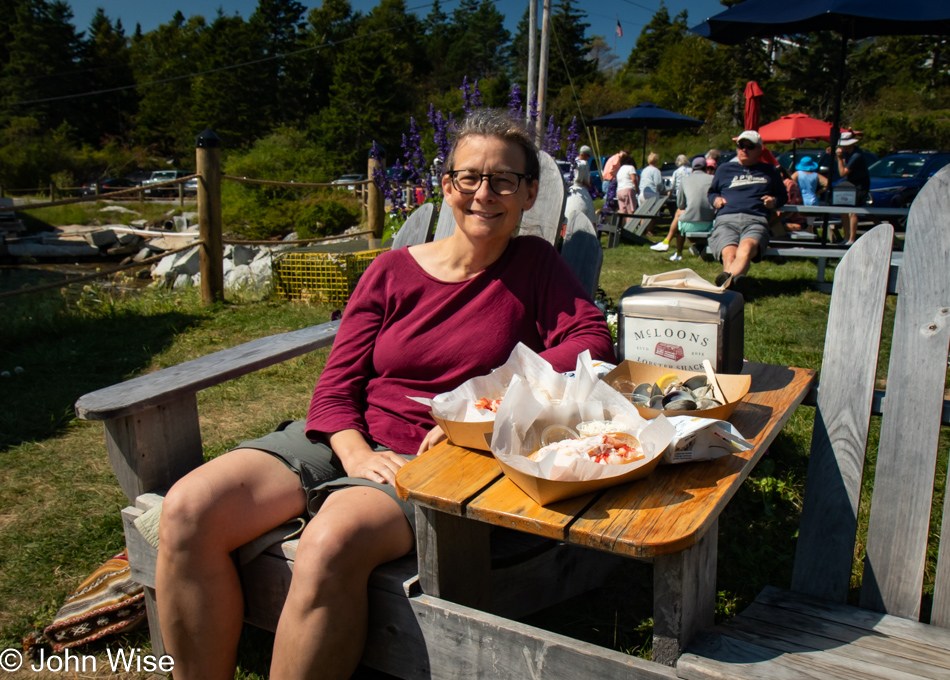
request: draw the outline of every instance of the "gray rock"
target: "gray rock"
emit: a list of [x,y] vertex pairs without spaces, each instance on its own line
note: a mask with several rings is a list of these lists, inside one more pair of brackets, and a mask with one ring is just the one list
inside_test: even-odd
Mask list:
[[298,239],[298,235],[296,231],[294,231],[285,236],[282,240],[285,241],[294,241]]
[[256,258],[257,254],[253,247],[240,245],[233,246],[232,257],[235,266],[245,265],[249,264]]
[[231,244],[225,244],[223,252],[223,258],[228,259],[233,257],[233,252],[234,246]]
[[180,232],[184,231],[189,228],[189,223],[186,217],[180,216],[173,216],[174,230]]
[[138,228],[146,228],[149,224],[148,220],[143,219],[134,220],[130,221],[130,226]]
[[267,278],[270,278],[272,274],[272,257],[269,256],[256,259],[250,265],[251,270],[255,277],[259,277],[263,276]]
[[225,278],[225,289],[236,290],[247,287],[252,278],[251,268],[247,265],[240,265],[233,268]]
[[225,258],[222,263],[224,276],[227,276],[228,273],[235,268],[235,264],[233,260],[228,258]]
[[116,236],[118,241],[121,245],[126,245],[137,244],[143,239],[139,235],[131,233],[116,232]]
[[182,217],[189,221],[189,223],[197,223],[198,217],[198,213],[193,211],[186,211],[181,213],[181,217]]
[[117,242],[119,239],[116,233],[110,229],[103,229],[103,230],[92,232],[85,235],[85,240],[91,245],[98,248],[107,247]]
[[153,255],[153,251],[146,247],[142,247],[134,257],[133,255],[133,261],[140,262],[144,260]]
[[152,278],[159,280],[164,280],[165,276],[171,272],[177,258],[177,254],[173,254],[162,258],[152,270]]
[[191,285],[191,276],[187,274],[179,274],[175,279],[173,286],[174,289],[186,288]]
[[191,279],[191,285],[195,287],[200,287],[201,283],[201,274],[199,271],[199,273],[192,276]]
[[262,246],[252,260],[257,260],[265,257],[269,257],[271,253],[270,247]]
[[179,254],[178,259],[174,262],[173,269],[177,274],[185,274],[192,276],[200,271],[200,246],[196,246],[191,249],[183,252]]

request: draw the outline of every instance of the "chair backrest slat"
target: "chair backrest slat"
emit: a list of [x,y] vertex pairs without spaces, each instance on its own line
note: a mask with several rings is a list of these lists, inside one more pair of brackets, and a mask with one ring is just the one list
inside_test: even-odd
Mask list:
[[950,194],[950,166],[931,178],[915,199],[908,218],[888,374],[885,403],[869,521],[867,549],[860,603],[864,608],[913,619],[919,618],[921,594],[925,564],[950,332],[950,213],[947,208],[947,198]]
[[392,250],[407,246],[420,244],[425,242],[431,230],[435,215],[435,205],[431,203],[424,203],[413,211],[399,230],[393,240]]
[[541,151],[539,157],[541,171],[540,175],[538,195],[533,207],[524,213],[519,233],[523,235],[529,234],[538,236],[553,244],[558,234],[563,214],[566,197],[564,181],[559,168],[552,157],[545,152]]
[[836,269],[828,320],[802,514],[791,589],[830,601],[844,603],[848,592],[857,524],[857,515],[870,418],[893,232],[891,225],[881,225],[859,238]]
[[590,297],[594,297],[599,279],[603,258],[603,250],[595,229],[585,214],[581,213],[575,213],[569,222],[561,250],[562,257],[577,277]]

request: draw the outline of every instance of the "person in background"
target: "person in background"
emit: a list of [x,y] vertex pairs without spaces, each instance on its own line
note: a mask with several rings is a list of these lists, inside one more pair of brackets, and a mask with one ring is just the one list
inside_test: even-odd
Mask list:
[[[674,197],[678,196],[679,189],[684,178],[689,175],[692,171],[688,157],[684,153],[677,156],[675,163],[677,167],[672,176],[672,193]],[[650,247],[652,251],[664,252],[669,249],[669,244],[676,234],[679,217],[682,211],[677,209],[674,215],[668,235],[664,240]],[[669,259],[676,261],[675,255]]]
[[676,168],[672,175],[672,193],[674,197],[678,191],[683,179],[691,173],[690,160],[684,153],[677,156],[675,162]]
[[[856,206],[865,206],[870,187],[870,177],[865,156],[857,146],[858,140],[852,132],[841,132],[835,156],[838,174],[856,187]],[[854,213],[846,213],[841,216],[842,231],[847,230],[847,239],[840,245],[851,246],[857,238],[858,214]]]
[[655,152],[651,152],[647,158],[647,165],[640,174],[639,183],[639,201],[641,202],[666,194],[665,187],[661,172],[658,167],[659,157]]
[[451,237],[383,253],[370,264],[347,304],[334,345],[312,395],[307,417],[210,460],[176,482],[163,501],[155,585],[161,629],[177,680],[222,680],[233,677],[245,608],[240,575],[231,554],[240,546],[304,513],[311,516],[299,539],[289,590],[276,629],[269,678],[350,679],[363,652],[368,616],[367,586],[372,570],[413,550],[415,509],[396,495],[394,476],[407,459],[427,450],[445,437],[425,407],[407,396],[433,397],[504,363],[518,342],[525,343],[560,371],[573,370],[578,354],[588,348],[593,358],[616,362],[610,331],[603,316],[551,244],[534,236],[514,236],[523,214],[538,197],[539,160],[532,134],[502,111],[477,109],[459,127],[440,184],[457,225]]
[[616,179],[617,183],[617,197],[619,213],[630,214],[635,213],[638,207],[638,201],[637,197],[638,189],[638,177],[633,159],[628,155],[625,152],[621,159]]
[[714,148],[707,151],[705,155],[706,160],[708,161],[712,160],[714,163],[714,167],[718,167],[722,156],[721,152],[717,149]]
[[[677,213],[677,250],[669,259],[674,262],[682,260],[682,254],[685,241],[689,234],[695,232],[710,232],[716,214],[709,202],[708,193],[716,168],[716,163],[713,159],[708,161],[702,156],[696,156],[691,163],[691,173],[683,179],[680,190],[676,195]],[[673,234],[671,229],[670,239]]]
[[717,286],[729,285],[737,278],[745,275],[751,264],[760,260],[769,243],[769,213],[786,203],[788,196],[780,174],[774,166],[761,162],[762,150],[761,136],[755,131],[746,130],[737,137],[737,162],[722,163],[718,166],[708,193],[709,200],[716,212],[715,226],[708,240],[709,251],[723,264],[723,271],[714,279]]
[[798,184],[802,197],[803,205],[810,206],[819,205],[819,197],[828,189],[828,179],[818,172],[819,166],[810,156],[804,156],[799,160],[791,177]]
[[589,164],[589,160],[592,155],[592,151],[590,147],[586,145],[582,145],[579,149],[575,164],[575,177],[574,184],[582,186],[589,191],[591,186],[591,176]]
[[602,173],[602,190],[605,196],[612,181],[616,180],[616,174],[620,167],[622,157],[628,155],[624,149],[609,157],[604,165]]
[[[785,205],[804,205],[803,201],[802,194],[797,183],[783,166],[777,166],[781,175],[788,195],[788,199]],[[788,232],[800,231],[806,228],[807,224],[807,220],[805,215],[794,211],[783,212],[778,214]]]
[[585,145],[580,147],[579,153],[577,157],[573,183],[568,191],[568,195],[565,204],[565,220],[568,224],[573,215],[580,212],[586,215],[592,224],[596,224],[596,213],[594,204],[589,190],[591,186],[590,179],[590,171],[588,161],[592,153],[591,148]]

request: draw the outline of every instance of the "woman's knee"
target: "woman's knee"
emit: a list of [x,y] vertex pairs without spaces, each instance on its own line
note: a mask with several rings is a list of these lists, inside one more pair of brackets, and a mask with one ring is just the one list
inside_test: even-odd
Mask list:
[[193,543],[204,543],[206,539],[213,539],[219,533],[214,525],[215,499],[207,481],[192,474],[181,479],[170,489],[163,501],[159,529],[160,545],[167,550],[179,550],[187,547]]

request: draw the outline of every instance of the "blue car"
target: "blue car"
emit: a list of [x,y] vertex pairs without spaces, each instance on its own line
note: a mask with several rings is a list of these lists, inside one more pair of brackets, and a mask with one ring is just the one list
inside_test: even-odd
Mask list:
[[908,207],[928,179],[950,162],[950,152],[923,151],[925,152],[900,152],[880,159],[869,167],[870,183],[869,204],[881,207]]

